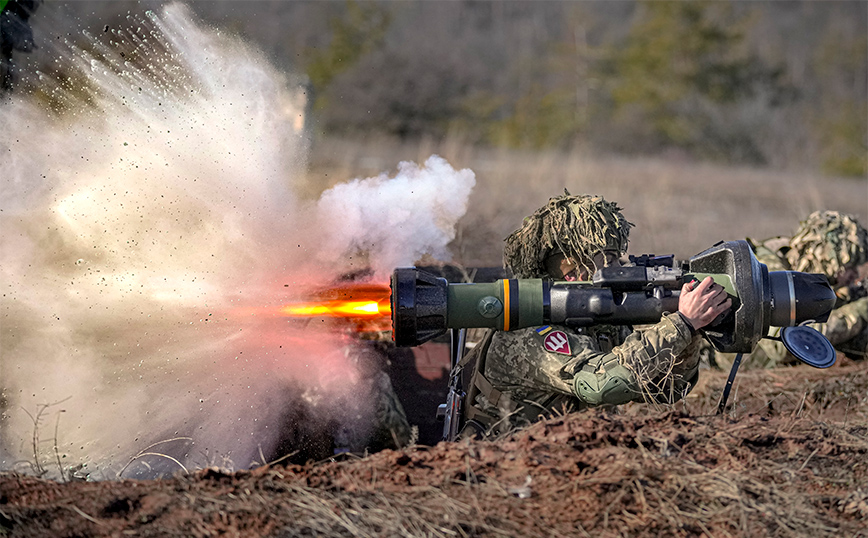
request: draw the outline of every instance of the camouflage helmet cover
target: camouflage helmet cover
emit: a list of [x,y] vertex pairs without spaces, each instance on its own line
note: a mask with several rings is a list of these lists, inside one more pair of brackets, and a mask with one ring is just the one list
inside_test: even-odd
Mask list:
[[854,216],[834,211],[816,211],[808,216],[806,220],[801,222],[799,229],[789,242],[790,249],[785,253],[792,270],[825,274],[834,286],[837,274],[843,269],[855,268],[868,260],[868,233],[859,223]]
[[620,255],[627,250],[629,232],[633,224],[627,221],[617,204],[607,201],[600,196],[580,195],[570,195],[566,190],[564,195],[551,198],[547,204],[525,219],[522,227],[516,230],[505,239],[504,264],[518,278],[543,278],[547,276],[545,261],[551,255],[559,252],[576,261],[592,260],[597,253],[607,250],[616,250]]

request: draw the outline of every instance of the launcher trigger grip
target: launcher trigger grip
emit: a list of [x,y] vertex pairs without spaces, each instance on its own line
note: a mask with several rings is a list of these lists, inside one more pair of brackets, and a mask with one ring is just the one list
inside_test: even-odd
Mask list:
[[708,327],[715,327],[722,324],[729,317],[731,313],[731,309],[720,314],[713,320],[708,324]]

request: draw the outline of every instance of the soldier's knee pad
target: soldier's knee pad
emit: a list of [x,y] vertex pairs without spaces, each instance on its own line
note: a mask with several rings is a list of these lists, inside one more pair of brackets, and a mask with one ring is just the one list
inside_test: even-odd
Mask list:
[[582,371],[577,374],[574,379],[574,390],[577,396],[590,405],[595,406],[606,404],[619,405],[633,401],[637,395],[635,391],[631,389],[630,384],[632,376],[628,370],[619,364],[618,366],[602,373]]

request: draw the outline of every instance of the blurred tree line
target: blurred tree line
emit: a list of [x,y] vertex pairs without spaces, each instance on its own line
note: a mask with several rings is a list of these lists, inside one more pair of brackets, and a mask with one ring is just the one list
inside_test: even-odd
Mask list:
[[[381,132],[402,137],[459,135],[470,142],[522,148],[567,147],[580,144],[595,150],[636,154],[675,152],[689,157],[737,163],[804,166],[806,158],[829,174],[865,176],[868,145],[866,2],[769,2],[656,1],[621,3],[590,2],[568,3],[479,2],[403,4],[348,3],[333,16],[330,37],[306,52],[304,65],[312,79],[322,131],[348,135]],[[334,63],[335,53],[352,41],[354,54],[343,55],[344,63]],[[335,75],[324,83],[320,72],[330,67]]]
[[[489,1],[409,2],[341,0],[331,2],[263,0],[242,2],[190,0],[194,12],[205,20],[253,41],[287,69],[306,74],[312,94],[314,134],[349,136],[456,137],[469,143],[518,148],[586,148],[593,151],[634,154],[671,154],[736,163],[820,169],[829,174],[865,177],[868,130],[868,3],[861,1],[619,1]],[[113,15],[120,18],[131,8],[128,2],[79,1],[62,4],[78,25],[100,25]],[[136,9],[160,7],[161,0],[141,0]]]

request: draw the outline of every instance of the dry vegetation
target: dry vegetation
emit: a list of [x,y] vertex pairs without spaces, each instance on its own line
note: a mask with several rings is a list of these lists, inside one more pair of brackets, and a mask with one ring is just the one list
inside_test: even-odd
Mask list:
[[615,413],[592,410],[549,420],[496,441],[453,443],[383,452],[367,457],[296,466],[269,466],[233,473],[213,468],[164,480],[57,484],[30,477],[0,475],[0,535],[36,537],[181,536],[356,536],[644,536],[866,536],[868,525],[868,429],[866,425],[868,373],[862,365],[841,365],[814,378],[804,369],[756,372],[741,379],[742,395],[736,402],[737,414],[711,416],[725,374],[711,372],[687,403],[673,410],[654,410],[636,405]]

